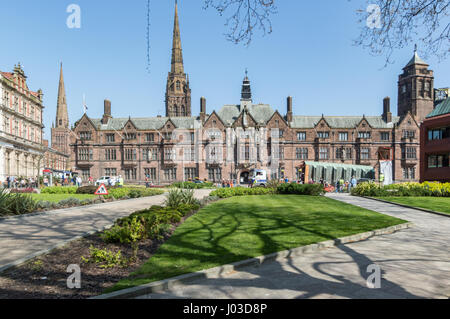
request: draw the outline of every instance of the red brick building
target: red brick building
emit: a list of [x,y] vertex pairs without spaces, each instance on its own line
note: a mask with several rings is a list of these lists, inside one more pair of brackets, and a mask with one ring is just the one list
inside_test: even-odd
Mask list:
[[274,109],[268,104],[253,104],[250,80],[247,75],[243,81],[240,103],[225,105],[217,111],[207,114],[206,98],[200,98],[200,115],[192,117],[189,80],[184,70],[177,10],[175,16],[171,70],[168,74],[166,96],[166,116],[135,118],[113,118],[111,101],[105,100],[103,118],[94,120],[86,114],[75,123],[71,132],[65,124],[67,111],[59,112],[57,117],[58,135],[70,148],[71,165],[86,179],[90,176],[97,178],[104,175],[123,176],[127,182],[142,183],[147,175],[157,185],[198,178],[218,182],[231,179],[246,183],[250,169],[268,169],[269,178],[277,179],[286,177],[292,180],[300,179],[299,169],[305,161],[375,166],[377,179],[379,174],[380,160],[392,161],[392,178],[395,182],[418,181],[420,156],[419,127],[424,117],[432,111],[434,102],[433,73],[416,52],[399,77],[398,88],[398,116],[392,116],[390,98],[384,98],[381,116],[302,116],[293,114],[293,98],[288,96],[285,112]]
[[422,159],[421,164],[421,181],[433,181],[450,182],[450,168],[449,164],[450,148],[450,97],[442,102],[430,113],[422,124],[421,129],[421,146],[420,150]]

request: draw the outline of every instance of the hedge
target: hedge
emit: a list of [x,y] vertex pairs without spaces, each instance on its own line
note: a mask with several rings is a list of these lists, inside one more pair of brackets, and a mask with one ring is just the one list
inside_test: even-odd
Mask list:
[[372,182],[368,183],[362,183],[351,189],[351,194],[355,196],[380,197],[389,197],[393,196],[398,197],[407,197],[411,196],[416,197],[450,197],[450,183],[429,182],[425,182],[421,184],[417,183],[406,183],[381,186],[375,183]]

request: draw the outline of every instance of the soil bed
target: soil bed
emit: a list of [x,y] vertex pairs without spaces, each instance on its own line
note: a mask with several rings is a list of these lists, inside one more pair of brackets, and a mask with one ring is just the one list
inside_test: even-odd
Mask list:
[[[70,243],[62,248],[56,249],[47,254],[35,258],[20,266],[12,268],[0,273],[0,299],[84,299],[102,294],[105,289],[111,287],[122,279],[127,277],[145,263],[171,235],[178,226],[195,213],[192,213],[183,218],[181,222],[173,225],[171,230],[162,241],[153,241],[149,239],[140,241],[137,259],[125,268],[119,267],[104,269],[93,263],[83,263],[81,256],[89,257],[91,245],[97,248],[110,250],[114,252],[121,251],[123,257],[130,258],[133,253],[132,249],[129,245],[113,244],[106,244],[100,237],[98,233]],[[79,265],[81,269],[81,289],[67,289],[67,278],[72,274],[66,272],[67,267],[73,264]]]

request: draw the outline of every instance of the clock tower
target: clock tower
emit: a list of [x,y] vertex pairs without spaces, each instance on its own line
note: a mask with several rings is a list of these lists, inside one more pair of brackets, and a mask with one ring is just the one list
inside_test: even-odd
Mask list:
[[189,84],[189,77],[184,73],[184,69],[182,52],[180,30],[178,15],[178,7],[176,2],[175,9],[175,17],[173,35],[173,43],[171,65],[171,70],[168,75],[166,90],[165,105],[166,103],[166,117],[191,117],[191,90]]

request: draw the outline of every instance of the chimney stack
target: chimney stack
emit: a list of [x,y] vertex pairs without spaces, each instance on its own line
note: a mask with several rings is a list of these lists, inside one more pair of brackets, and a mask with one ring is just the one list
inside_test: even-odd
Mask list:
[[206,99],[205,97],[201,97],[200,102],[200,119],[202,123],[206,120]]
[[102,120],[102,124],[107,124],[109,119],[112,118],[111,111],[111,101],[110,101],[107,99],[105,99],[104,102],[104,112]]
[[387,123],[393,122],[392,121],[392,114],[390,111],[390,99],[389,97],[385,97],[383,101],[383,116],[382,114],[383,120]]
[[287,114],[286,118],[288,123],[292,122],[293,118],[293,99],[290,95],[287,99]]

